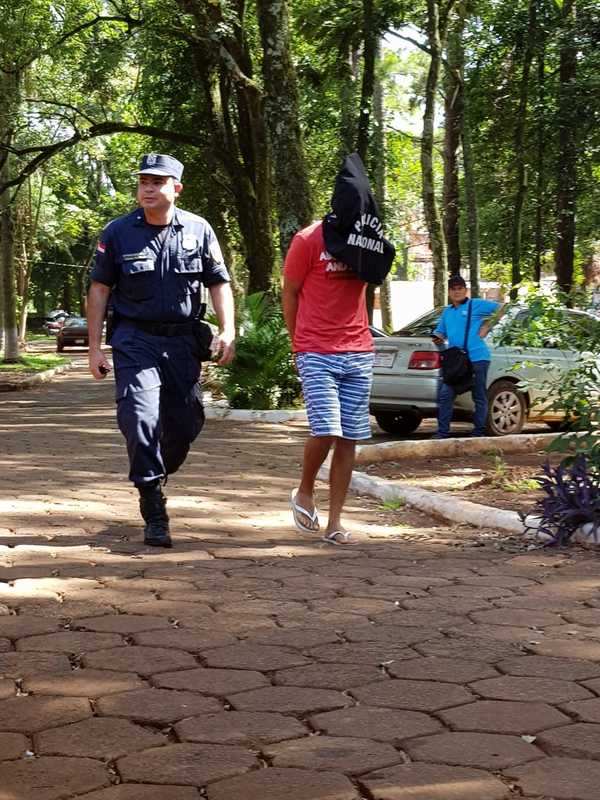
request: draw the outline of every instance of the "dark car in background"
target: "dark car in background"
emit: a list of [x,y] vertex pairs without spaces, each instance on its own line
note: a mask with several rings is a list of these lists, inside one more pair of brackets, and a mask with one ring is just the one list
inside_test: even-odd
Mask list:
[[87,321],[84,317],[70,316],[64,322],[64,324],[57,333],[57,344],[56,348],[57,352],[61,352],[67,347],[88,347],[89,343],[89,337]]

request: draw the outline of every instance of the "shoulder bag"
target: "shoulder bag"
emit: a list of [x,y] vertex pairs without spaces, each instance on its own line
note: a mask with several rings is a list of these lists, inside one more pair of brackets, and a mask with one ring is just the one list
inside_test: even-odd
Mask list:
[[468,349],[467,345],[472,311],[472,300],[467,301],[469,305],[463,347],[452,346],[441,352],[441,374],[444,383],[454,388],[456,394],[461,394],[471,390],[473,383],[473,368],[468,353]]

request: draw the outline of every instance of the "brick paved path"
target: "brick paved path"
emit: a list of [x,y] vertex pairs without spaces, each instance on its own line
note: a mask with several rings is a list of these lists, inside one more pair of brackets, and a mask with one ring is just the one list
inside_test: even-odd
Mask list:
[[[290,528],[286,497],[297,473],[302,428],[290,426],[208,423],[185,469],[168,485],[176,548],[169,552],[150,551],[140,546],[135,494],[123,479],[124,449],[115,426],[111,384],[93,384],[80,368],[39,389],[3,396],[0,406],[0,800],[201,800],[497,800],[520,797],[599,800],[600,788],[600,560],[584,553],[507,553],[431,522],[421,530],[402,529],[400,538],[371,538],[352,548],[336,548],[296,536]],[[352,497],[350,518],[356,529],[377,519],[374,505]]]

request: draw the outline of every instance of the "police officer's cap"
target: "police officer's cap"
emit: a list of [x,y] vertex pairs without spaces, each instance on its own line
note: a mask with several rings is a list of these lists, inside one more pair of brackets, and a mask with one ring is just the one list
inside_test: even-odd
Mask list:
[[170,155],[151,153],[143,156],[141,161],[139,170],[133,174],[144,175],[142,174],[167,176],[172,177],[177,181],[181,180],[184,167],[180,161]]

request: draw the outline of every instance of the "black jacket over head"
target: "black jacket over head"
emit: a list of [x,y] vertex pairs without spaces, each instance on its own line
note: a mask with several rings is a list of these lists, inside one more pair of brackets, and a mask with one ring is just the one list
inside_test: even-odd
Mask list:
[[380,221],[379,212],[360,156],[355,153],[345,157],[343,165],[336,178],[331,204],[332,212],[323,217],[323,234],[326,247],[331,256],[350,267],[364,281],[378,285],[382,284],[390,270],[395,256],[395,248],[383,235],[383,228]]

